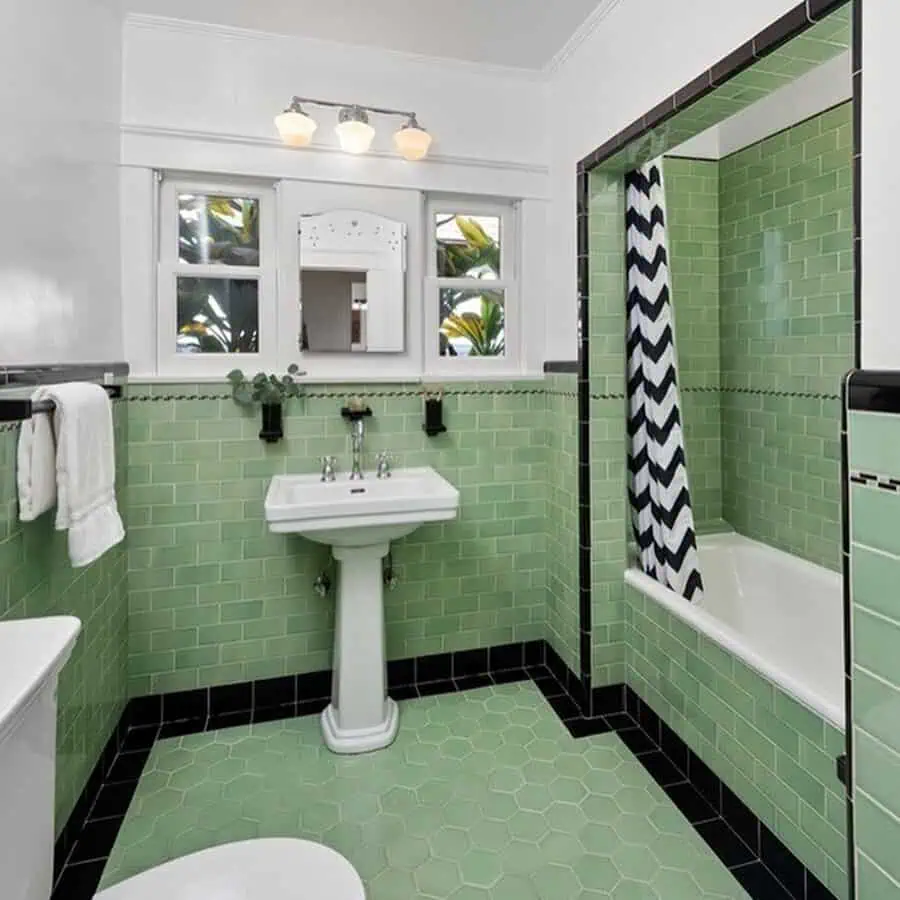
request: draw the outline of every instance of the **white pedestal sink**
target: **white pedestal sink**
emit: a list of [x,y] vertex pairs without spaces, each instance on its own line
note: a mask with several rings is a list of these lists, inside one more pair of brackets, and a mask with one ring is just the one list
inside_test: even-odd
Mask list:
[[424,523],[454,519],[459,507],[459,492],[431,468],[395,469],[390,478],[378,479],[371,472],[361,481],[339,480],[323,483],[318,475],[277,476],[272,479],[265,502],[265,516],[272,532],[296,533],[319,543],[330,545],[339,569],[331,703],[321,715],[325,744],[335,753],[361,753],[385,747],[395,739],[399,723],[396,703],[387,696],[382,561],[390,550],[390,541],[408,535]]

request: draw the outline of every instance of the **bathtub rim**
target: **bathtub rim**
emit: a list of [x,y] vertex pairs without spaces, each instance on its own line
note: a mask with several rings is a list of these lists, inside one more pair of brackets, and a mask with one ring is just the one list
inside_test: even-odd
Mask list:
[[[675,617],[715,642],[738,658],[766,680],[795,699],[842,733],[846,733],[846,713],[842,697],[838,703],[832,703],[789,674],[779,669],[743,642],[739,633],[721,623],[701,606],[690,603],[637,568],[632,566],[624,572],[625,583],[660,605]],[[699,543],[708,546],[752,545],[791,561],[791,565],[796,565],[833,576],[840,586],[840,574],[750,538],[733,533],[702,536]]]

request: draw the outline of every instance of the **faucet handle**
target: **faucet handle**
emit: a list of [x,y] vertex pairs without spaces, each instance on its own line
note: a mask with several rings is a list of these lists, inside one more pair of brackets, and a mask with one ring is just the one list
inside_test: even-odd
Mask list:
[[376,476],[379,478],[391,478],[391,456],[389,452],[385,451],[382,451],[377,454],[376,461]]
[[335,482],[335,474],[336,458],[333,456],[323,456],[321,460],[322,462],[321,482]]

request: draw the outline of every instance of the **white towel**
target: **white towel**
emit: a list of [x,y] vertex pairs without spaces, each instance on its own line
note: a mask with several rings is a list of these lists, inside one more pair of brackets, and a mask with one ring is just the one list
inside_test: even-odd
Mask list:
[[[56,445],[50,415],[40,413],[21,423],[18,445],[17,474],[20,520],[27,522],[32,521],[53,507],[57,499],[56,474]],[[32,402],[43,398],[43,389],[39,389],[32,397]]]
[[[40,388],[33,399],[51,399],[56,405],[52,416],[56,445],[57,530],[68,530],[68,545],[71,564],[76,567],[89,565],[109,549],[123,540],[125,531],[116,505],[114,440],[111,404],[107,392],[98,385],[86,383],[70,383]],[[32,448],[32,461],[36,457]]]

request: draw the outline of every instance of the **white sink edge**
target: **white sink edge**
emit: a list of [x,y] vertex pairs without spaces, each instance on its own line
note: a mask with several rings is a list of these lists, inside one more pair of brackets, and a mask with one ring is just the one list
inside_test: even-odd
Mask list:
[[21,716],[47,681],[57,676],[68,659],[82,626],[80,620],[72,616],[55,616],[29,619],[0,621],[0,740],[12,728],[16,726]]
[[356,513],[329,517],[317,516],[307,517],[285,513],[281,518],[268,515],[267,521],[270,531],[277,533],[312,533],[339,529],[354,530],[382,526],[412,524],[416,523],[423,525],[455,520],[458,514],[458,506],[453,505],[391,514],[378,513],[367,515]]

